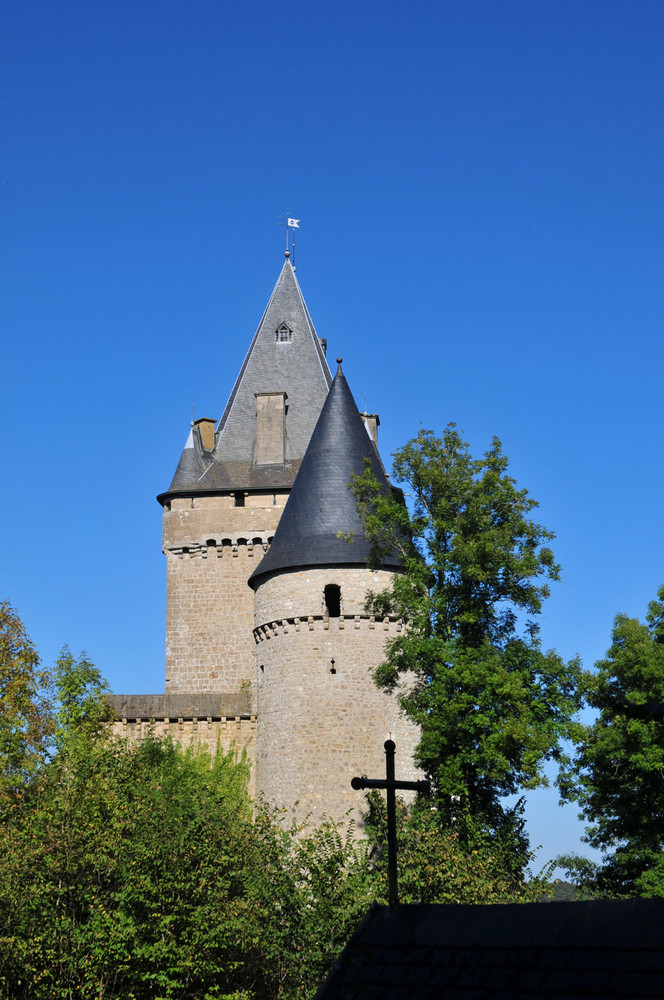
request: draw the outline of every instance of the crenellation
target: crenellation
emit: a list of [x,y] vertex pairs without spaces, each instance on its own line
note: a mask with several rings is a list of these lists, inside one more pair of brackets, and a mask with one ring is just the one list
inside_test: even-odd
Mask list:
[[[301,620],[297,617],[263,623],[255,627],[253,631],[255,644],[268,640],[271,634],[277,634],[280,627],[283,633],[287,633],[291,625],[296,632],[300,632]],[[325,632],[335,628],[341,631],[345,629],[345,619],[341,616],[337,619],[330,619],[328,615],[307,616],[307,622],[310,632],[321,627]],[[352,623],[354,629],[375,629],[375,620],[373,615],[366,614],[353,616]],[[403,627],[403,620],[396,616],[386,616],[381,623],[384,631],[399,633]]]

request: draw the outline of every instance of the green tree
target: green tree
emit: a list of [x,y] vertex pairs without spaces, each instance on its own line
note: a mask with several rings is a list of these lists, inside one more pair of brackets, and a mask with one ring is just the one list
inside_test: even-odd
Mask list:
[[48,717],[55,720],[48,757],[31,776],[13,810],[0,819],[0,996],[14,1000],[52,998],[205,998],[209,1000],[273,1000],[312,996],[371,900],[373,880],[366,845],[332,823],[308,830],[252,807],[248,794],[249,766],[244,759],[194,746],[184,749],[168,739],[147,738],[135,744],[113,738],[108,726],[107,685],[85,653],[77,659],[65,647],[54,669],[56,710],[48,706]]
[[90,739],[86,735],[68,744],[38,775],[11,824],[0,825],[0,996],[20,1000],[115,998],[143,1000],[176,998],[277,1000],[312,996],[372,899],[372,877],[366,846],[330,824],[310,830],[284,826],[263,810],[255,816],[247,792],[248,765],[234,756],[194,747],[184,749],[169,740],[149,738],[133,745],[113,738]]
[[129,998],[218,997],[244,989],[269,994],[271,969],[263,966],[259,900],[254,894],[252,876],[261,873],[247,792],[247,766],[230,756],[180,747],[167,740],[147,739],[132,746],[116,739],[79,739],[42,770],[15,822],[0,831],[0,981],[11,998],[118,997]]
[[556,653],[541,650],[536,619],[549,592],[548,582],[559,578],[559,568],[548,545],[553,534],[529,518],[537,504],[507,473],[508,462],[497,439],[480,459],[474,459],[453,424],[439,437],[425,430],[394,454],[393,477],[407,489],[408,508],[393,495],[384,495],[369,468],[352,485],[377,565],[387,549],[396,547],[402,555],[404,568],[387,590],[369,595],[368,608],[378,615],[398,615],[407,627],[387,645],[385,661],[375,673],[377,684],[391,690],[407,677],[407,690],[401,694],[402,709],[420,726],[421,738],[415,757],[432,782],[439,823],[455,832],[461,844],[470,845],[489,831],[509,838],[524,865],[529,852],[518,813],[504,805],[504,796],[545,784],[544,763],[562,758],[561,740],[573,736],[580,668],[576,661],[566,665]]
[[[408,807],[397,801],[397,821],[399,897],[403,903],[454,903],[477,904],[537,901],[547,894],[553,861],[537,876],[524,872],[524,865],[534,861],[534,852],[529,852],[525,843],[521,852],[514,851],[514,830],[505,830],[502,835],[486,832],[475,834],[471,844],[460,838],[456,830],[441,823],[437,811],[428,807]],[[377,792],[368,795],[369,808],[367,822],[375,895],[383,902],[387,902],[388,892],[387,857],[386,853],[387,827],[385,803]],[[520,809],[514,809],[514,821],[519,825]]]
[[570,859],[569,868],[592,890],[602,894],[664,896],[664,585],[649,605],[645,623],[620,613],[614,620],[611,645],[605,658],[595,663],[595,672],[586,676],[587,702],[599,713],[595,721],[584,728],[575,757],[565,769],[560,780],[562,798],[579,802],[582,816],[590,822],[584,840],[604,854],[598,866],[583,864],[583,859]]
[[51,679],[48,671],[42,667],[37,653],[17,613],[7,601],[0,602],[0,816],[44,762],[53,725],[50,696]]
[[106,727],[112,718],[112,709],[105,696],[111,692],[101,673],[85,652],[81,653],[77,660],[65,644],[53,669],[53,677],[56,699],[54,739],[57,748],[61,751],[71,742],[81,737],[99,737],[107,731]]
[[284,825],[284,819],[265,811],[257,816],[254,832],[260,842],[261,867],[254,882],[254,888],[261,905],[260,923],[264,948],[263,964],[271,969],[278,992],[256,996],[312,997],[361,919],[376,898],[377,883],[367,841],[356,839],[352,826],[337,825],[331,821],[312,828],[304,825]]

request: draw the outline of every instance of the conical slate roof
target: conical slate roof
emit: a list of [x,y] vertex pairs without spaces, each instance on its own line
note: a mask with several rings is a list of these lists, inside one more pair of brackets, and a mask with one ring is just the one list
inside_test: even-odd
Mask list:
[[[363,472],[365,459],[369,459],[375,476],[383,485],[386,492],[391,489],[374,445],[369,436],[339,364],[337,372],[310,442],[269,550],[248,581],[253,588],[263,576],[282,570],[324,565],[367,565],[370,550],[349,484],[352,476]],[[395,551],[383,561],[386,568],[398,568],[402,564]]]
[[[287,257],[243,364],[217,429],[212,452],[204,451],[200,435],[195,427],[188,439],[169,489],[158,498],[163,501],[174,495],[207,494],[236,489],[274,489],[291,487],[332,381],[322,345],[316,333],[292,266]],[[285,462],[277,464],[257,464],[256,459],[256,395],[264,393],[286,393]]]

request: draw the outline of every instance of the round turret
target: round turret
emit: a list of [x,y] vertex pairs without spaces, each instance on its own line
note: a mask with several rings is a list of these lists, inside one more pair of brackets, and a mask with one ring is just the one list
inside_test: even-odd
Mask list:
[[376,620],[365,609],[367,592],[384,589],[401,566],[396,552],[388,555],[380,569],[368,566],[369,547],[349,484],[352,474],[362,472],[367,458],[386,491],[390,488],[374,445],[367,432],[344,377],[339,368],[313,434],[270,549],[249,581],[255,590],[255,630],[259,727],[257,736],[256,791],[278,807],[297,806],[297,818],[343,820],[350,809],[359,822],[365,795],[350,788],[351,777],[384,769],[384,739],[395,739],[401,777],[417,777],[411,756],[418,737],[415,727],[401,716],[396,696],[377,690],[371,672],[383,659],[386,642],[398,634],[403,626],[395,617]]

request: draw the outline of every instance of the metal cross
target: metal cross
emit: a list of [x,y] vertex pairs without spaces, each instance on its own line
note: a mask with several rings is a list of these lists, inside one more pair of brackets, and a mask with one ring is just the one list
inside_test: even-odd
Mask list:
[[425,780],[415,781],[399,781],[395,779],[395,742],[388,738],[384,744],[386,759],[386,779],[371,779],[364,777],[353,777],[350,784],[354,790],[373,789],[385,789],[387,794],[388,859],[388,900],[391,908],[398,903],[396,815],[396,790],[413,790],[428,795],[430,790],[429,782]]

